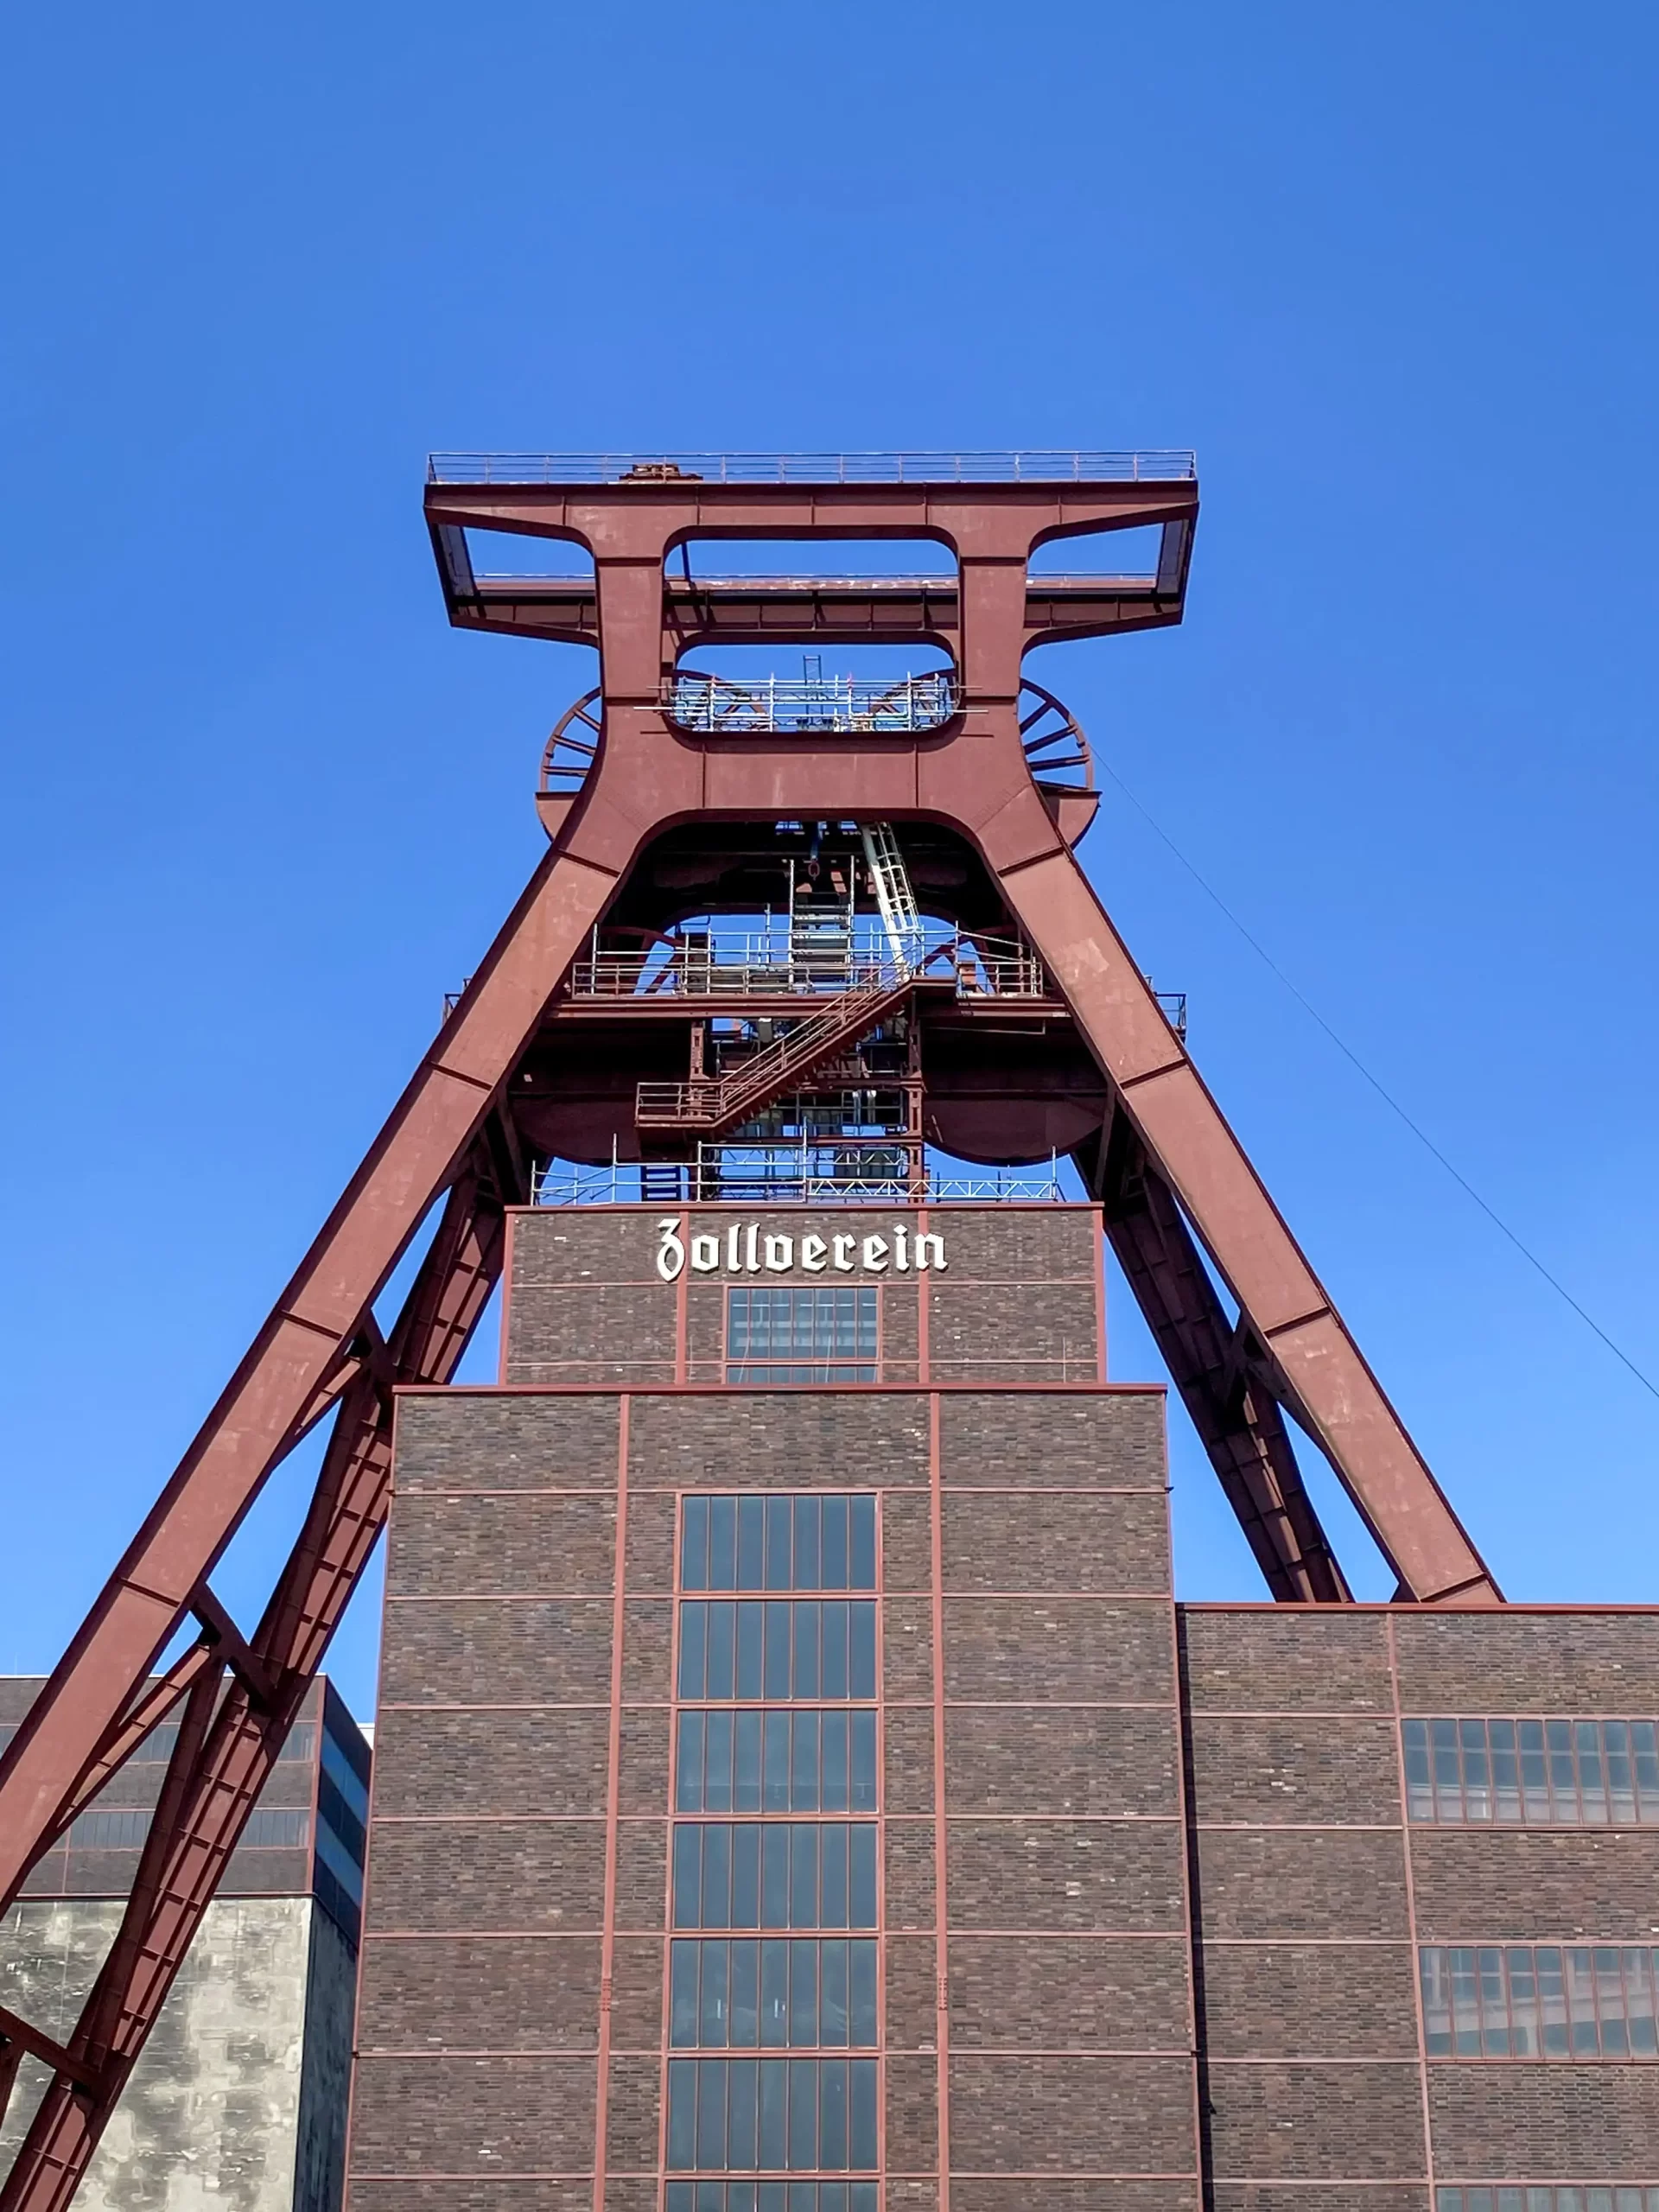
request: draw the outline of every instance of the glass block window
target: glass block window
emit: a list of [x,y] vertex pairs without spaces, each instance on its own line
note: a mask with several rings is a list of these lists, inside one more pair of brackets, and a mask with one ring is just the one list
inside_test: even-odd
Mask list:
[[1656,1951],[1649,1947],[1541,1946],[1427,1947],[1419,1954],[1427,2051],[1431,2057],[1568,2060],[1659,2058],[1659,2006],[1656,2006]]
[[874,2048],[877,2043],[876,1945],[873,1939],[825,1940],[767,1938],[760,1940],[677,1939],[671,1944],[670,2040],[672,2048],[735,2049],[775,2048],[819,2049]]
[[1437,2187],[1435,2212],[1659,2212],[1659,2185],[1599,2183],[1580,2184],[1462,2184]]
[[704,2178],[695,2182],[670,2179],[666,2186],[664,2212],[878,2212],[878,2185],[874,2181],[824,2182],[788,2180],[726,2182]]
[[681,1587],[688,1592],[711,1591],[829,1592],[869,1591],[875,1589],[875,1501],[874,1496],[689,1497],[683,1502],[681,1552]]
[[796,1698],[874,1700],[875,1694],[875,1609],[874,1600],[687,1600],[681,1603],[678,1694],[683,1700],[786,1701]]
[[1409,1819],[1418,1823],[1581,1826],[1659,1824],[1659,1723],[1635,1720],[1445,1717],[1410,1719],[1402,1723]]
[[724,1710],[681,1712],[677,1718],[676,1810],[684,1812],[874,1812],[877,1784],[876,1714],[868,1707],[849,1711]]
[[730,2171],[838,2172],[874,2169],[877,2164],[877,2067],[874,2059],[675,2059],[668,2066],[667,2164],[671,2171],[712,2168]]
[[878,1291],[874,1287],[732,1287],[727,1291],[727,1382],[734,1384],[817,1384],[876,1381],[878,1353]]
[[874,1824],[791,1821],[772,1824],[706,1822],[677,1824],[673,1833],[672,1925],[677,1929],[874,1929],[876,1924],[876,1830]]

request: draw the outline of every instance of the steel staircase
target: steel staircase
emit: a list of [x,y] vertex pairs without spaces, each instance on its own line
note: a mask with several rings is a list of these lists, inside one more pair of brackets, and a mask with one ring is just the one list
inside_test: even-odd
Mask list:
[[641,1131],[685,1131],[709,1136],[725,1133],[861,1038],[917,988],[955,988],[951,976],[923,976],[906,964],[884,963],[875,973],[791,1027],[728,1075],[677,1083],[645,1083],[637,1087],[636,1124]]

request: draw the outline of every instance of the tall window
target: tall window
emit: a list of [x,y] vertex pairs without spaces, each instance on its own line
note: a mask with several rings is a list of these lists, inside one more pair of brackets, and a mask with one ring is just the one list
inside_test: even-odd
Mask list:
[[[683,1502],[679,1537],[668,1993],[665,2212],[878,2212],[882,2026],[878,1995],[880,1780],[876,1649],[876,1504],[871,1496],[690,1497]],[[791,1295],[741,1290],[733,1300]]]
[[1408,1816],[1414,1823],[1581,1826],[1659,1824],[1659,1727],[1651,1720],[1466,1718],[1414,1718],[1402,1721]]
[[727,1292],[727,1382],[734,1384],[815,1384],[876,1381],[878,1357],[878,1290],[874,1287],[732,1287]]

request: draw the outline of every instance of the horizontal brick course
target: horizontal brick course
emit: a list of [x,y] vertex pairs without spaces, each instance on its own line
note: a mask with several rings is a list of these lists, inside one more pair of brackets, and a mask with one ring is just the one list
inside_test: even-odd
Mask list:
[[1211,1829],[1198,1835],[1198,1908],[1206,1939],[1279,1940],[1331,1936],[1407,1940],[1408,1933],[1403,1840],[1400,1833],[1281,1830],[1226,1831]]
[[889,2049],[913,2052],[931,2049],[937,2044],[938,2014],[937,1996],[936,1945],[932,1939],[918,1936],[888,1938],[886,1946],[886,2037]]
[[613,1498],[528,1495],[465,1497],[408,1496],[395,1499],[389,1522],[388,1603],[409,1602],[401,1594],[419,1592],[421,1601],[448,1594],[605,1596],[613,1588],[615,1567],[615,1505]]
[[1157,1931],[1179,1931],[1183,1923],[1183,1849],[1180,1828],[1175,1821],[1122,1823],[1030,1820],[982,1821],[952,1819],[948,1827],[947,1901],[951,1930],[1027,1929],[1062,1932],[1108,1929]]
[[1166,1493],[1164,1398],[1160,1390],[1144,1393],[1092,1394],[1027,1391],[1010,1396],[965,1392],[944,1395],[939,1405],[942,1479],[948,1486],[1058,1486],[1142,1489],[1161,1497]]
[[380,1710],[402,1703],[490,1706],[609,1700],[611,1666],[611,1603],[597,1597],[573,1602],[552,1599],[394,1603],[387,1608],[382,1655]]
[[1410,1832],[1418,1932],[1426,1942],[1525,1941],[1582,1937],[1659,1942],[1659,1831],[1532,1831],[1459,1830],[1414,1827]]
[[1051,1706],[1021,1707],[950,1707],[945,1719],[946,1812],[1042,1815],[1173,1815],[1176,1812],[1179,1745],[1173,1710]]
[[371,1941],[364,1946],[359,1986],[359,2049],[416,2049],[427,2053],[451,2050],[592,2050],[596,2044],[601,1962],[597,1935],[521,1936],[493,1941],[460,1937]]
[[1437,2173],[1480,2178],[1538,2174],[1589,2179],[1651,2176],[1659,2167],[1659,2064],[1575,2065],[1538,2064],[1429,2066],[1430,2113]]
[[1465,1614],[1424,1609],[1402,1611],[1395,1624],[1402,1709],[1417,1713],[1540,1713],[1659,1718],[1659,1613],[1548,1613],[1483,1610]]
[[904,1393],[831,1394],[781,1388],[688,1396],[646,1394],[632,1401],[630,1430],[631,1475],[652,1486],[749,1491],[925,1485],[929,1466],[925,1402]]
[[596,1929],[601,1923],[604,1892],[604,1828],[599,1822],[520,1821],[395,1823],[381,1817],[373,1825],[369,1858],[369,1922],[372,1929],[442,1930]]
[[1252,2177],[1287,2180],[1414,2180],[1426,2172],[1420,2070],[1414,2063],[1325,2066],[1305,2064],[1245,2064],[1211,2060],[1208,2073],[1213,2164],[1217,2183]]
[[579,2173],[592,2168],[594,2138],[595,2062],[591,2056],[564,2058],[441,2058],[418,2062],[359,2057],[354,2076],[351,2158],[354,2172],[418,2177],[425,2173],[470,2173],[486,2160],[496,2179],[518,2172]]
[[886,2063],[886,2156],[889,2168],[899,2172],[922,2173],[937,2172],[938,2165],[938,2060],[932,2054],[912,2055],[895,2053]]
[[1085,2172],[1162,2174],[1195,2169],[1193,2072],[1190,2058],[1105,2059],[1076,2054],[1040,2059],[953,2054],[950,2066],[951,2167],[982,2172]]
[[1209,1946],[1204,1955],[1204,2005],[1207,2049],[1212,2058],[1391,2059],[1415,2062],[1418,2053],[1414,1959],[1409,1944],[1348,1948],[1326,1942],[1309,1946]]
[[1192,2029],[1186,2000],[1186,1947],[1183,1937],[1110,1938],[1078,1936],[981,1938],[953,1933],[949,1945],[950,2031],[952,2051],[1017,2050],[1190,2050]]
[[480,1713],[399,1707],[384,1713],[377,1732],[375,1800],[376,1815],[471,1814],[568,1815],[605,1813],[608,1719],[603,1709]]
[[1162,1599],[1128,1601],[1047,1598],[1013,1599],[952,1598],[944,1607],[945,1692],[949,1699],[1031,1702],[1046,1698],[1170,1703],[1173,1693],[1169,1607]]
[[1166,1502],[1160,1494],[1005,1495],[957,1490],[944,1493],[942,1515],[944,1588],[950,1593],[988,1592],[1070,1594],[1135,1592],[1165,1594],[1169,1586]]
[[1373,1614],[1258,1610],[1228,1612],[1179,1608],[1188,1693],[1194,1711],[1281,1713],[1305,1710],[1392,1712],[1386,1621]]
[[503,1396],[435,1392],[399,1395],[396,1402],[395,1488],[399,1498],[423,1491],[607,1488],[614,1484],[618,1460],[618,1401],[613,1396],[551,1397]]
[[1222,1718],[1199,1713],[1192,1717],[1190,1733],[1193,1815],[1201,1822],[1351,1826],[1400,1822],[1398,1735],[1391,1718],[1362,1715],[1319,1719],[1306,1716]]

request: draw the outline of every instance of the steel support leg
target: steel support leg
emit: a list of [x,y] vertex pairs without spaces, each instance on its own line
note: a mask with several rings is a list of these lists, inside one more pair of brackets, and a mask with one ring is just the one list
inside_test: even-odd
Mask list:
[[[438,1231],[389,1341],[343,1395],[311,1508],[248,1651],[267,1692],[264,1695],[236,1673],[224,1688],[224,1662],[215,1655],[191,1669],[180,1732],[119,1932],[84,2008],[67,2050],[97,2084],[55,2071],[0,2195],[0,2212],[66,2212],[111,2112],[175,1978],[385,1518],[391,1462],[392,1385],[448,1382],[499,1274],[505,1245],[505,1212],[491,1162],[482,1150],[453,1185]],[[167,1690],[143,1699],[135,1717],[152,1727],[181,1694],[177,1672]]]
[[1117,1116],[1094,1181],[1103,1202],[1108,1237],[1274,1598],[1281,1601],[1348,1601],[1351,1593],[1306,1491],[1280,1408],[1260,1376],[1252,1373],[1174,1198],[1123,1117]]

